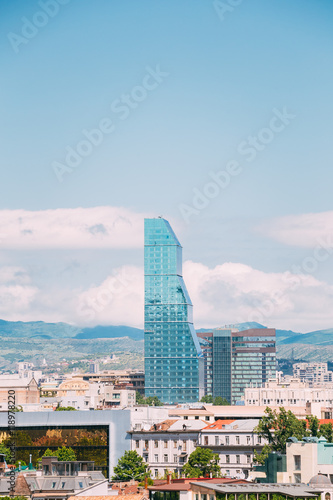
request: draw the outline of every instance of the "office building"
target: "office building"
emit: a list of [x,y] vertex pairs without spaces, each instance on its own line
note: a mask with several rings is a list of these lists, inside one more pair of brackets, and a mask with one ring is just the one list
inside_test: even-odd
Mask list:
[[214,397],[220,396],[227,399],[229,403],[234,404],[241,401],[246,387],[254,386],[260,386],[274,376],[276,371],[276,338],[275,329],[251,329],[242,331],[232,328],[218,328],[211,332],[197,333],[203,347],[205,374],[205,393]]
[[145,396],[156,396],[165,403],[178,403],[198,401],[203,394],[203,359],[198,339],[193,326],[192,311],[192,304],[182,276],[182,248],[168,221],[161,218],[145,220],[145,331],[144,335],[145,349]]

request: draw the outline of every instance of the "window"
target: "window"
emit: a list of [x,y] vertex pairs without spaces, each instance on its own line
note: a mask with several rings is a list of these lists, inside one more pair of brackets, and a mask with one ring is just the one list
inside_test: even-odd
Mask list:
[[139,448],[139,444],[140,444],[139,440],[136,440],[135,442],[136,448]]
[[173,455],[173,459],[174,463],[177,463],[178,459],[177,455]]
[[247,441],[247,444],[250,444],[251,439],[250,436],[248,436],[246,437]]
[[143,460],[146,462],[148,462],[148,454],[143,454]]
[[62,490],[65,486],[65,482],[62,482],[61,486],[62,488]]
[[301,456],[299,455],[294,455],[294,470],[298,470],[297,471],[301,470]]
[[83,482],[80,481],[79,483],[79,487],[82,488],[83,488]]
[[158,469],[154,469],[154,475],[156,479],[158,476]]
[[261,444],[262,440],[261,436],[258,436],[257,441],[258,444]]
[[208,421],[210,420],[210,417],[209,416],[205,416],[205,420]]
[[236,445],[239,445],[240,443],[240,437],[238,436],[236,436]]
[[201,494],[201,500],[207,500],[207,494]]
[[230,461],[230,455],[226,455],[226,463],[228,463],[229,465]]
[[52,488],[55,488],[56,484],[56,482],[52,482]]
[[168,455],[166,454],[164,454],[164,462],[168,462]]
[[301,483],[301,474],[299,473],[295,473],[294,476],[294,483]]
[[184,420],[188,420],[188,416],[184,416]]
[[248,455],[246,457],[246,463],[249,464],[251,463],[251,457],[252,456]]
[[144,444],[144,448],[148,450],[149,446],[149,444],[148,440],[145,440]]
[[200,494],[196,493],[194,495],[194,500],[199,500],[199,495]]
[[168,441],[166,440],[164,440],[164,448],[168,448]]
[[158,462],[158,454],[154,454],[154,461],[157,462]]
[[230,442],[229,437],[230,436],[226,436],[225,439],[225,444],[228,445],[229,445],[229,440]]
[[154,440],[154,447],[157,448],[158,448],[158,440]]
[[214,495],[212,494],[209,495],[209,500],[214,500]]
[[239,464],[240,464],[240,455],[236,455],[236,463]]
[[199,420],[199,416],[195,416],[195,419],[198,420]]
[[177,448],[177,440],[174,440],[173,443],[173,447],[176,448]]
[[204,436],[204,445],[206,445],[207,447],[208,443],[208,436]]
[[187,449],[187,441],[185,440],[183,440],[183,451],[186,451]]
[[230,470],[226,470],[226,474],[229,478],[230,476]]
[[219,445],[219,436],[215,436],[215,445]]

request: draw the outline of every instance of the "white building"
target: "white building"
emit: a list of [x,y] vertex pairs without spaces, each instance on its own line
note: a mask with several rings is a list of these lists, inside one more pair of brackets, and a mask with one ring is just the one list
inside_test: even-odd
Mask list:
[[234,478],[247,478],[252,467],[254,455],[254,450],[260,453],[266,441],[256,434],[254,430],[260,421],[256,419],[250,419],[246,420],[219,420],[203,428],[198,443],[199,447],[210,448],[215,453],[219,453],[219,464],[223,475]]
[[244,392],[244,402],[245,406],[257,407],[262,405],[292,407],[305,407],[307,403],[319,403],[324,407],[333,405],[333,384],[316,387],[311,387],[307,382],[302,382],[298,379],[293,379],[278,382],[274,379],[263,384],[263,387],[254,387],[246,388]]
[[293,364],[293,373],[294,377],[298,378],[302,381],[307,382],[311,384],[325,383],[329,382],[333,382],[333,372],[328,370],[328,366],[327,363],[304,363],[299,363]]
[[176,472],[180,475],[183,466],[187,461],[190,454],[196,449],[201,429],[206,426],[206,422],[201,420],[193,420],[186,422],[181,420],[169,419],[162,422],[151,425],[145,425],[142,430],[135,430],[131,431],[131,449],[136,451],[147,462],[152,473],[152,477],[163,477],[166,472]]

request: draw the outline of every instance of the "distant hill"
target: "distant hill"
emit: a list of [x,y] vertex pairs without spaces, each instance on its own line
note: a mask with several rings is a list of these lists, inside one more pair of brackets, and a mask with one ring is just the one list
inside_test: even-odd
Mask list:
[[[128,338],[139,341],[144,339],[143,330],[123,325],[115,326],[99,326],[88,328],[75,326],[65,323],[46,323],[41,321],[23,322],[15,322],[0,320],[0,338],[13,338],[17,339],[22,338],[41,339],[45,340],[52,339],[75,339],[82,340]],[[287,330],[276,330],[277,340],[277,345],[282,346],[291,346],[301,344],[304,346],[329,346],[333,345],[333,327],[332,329],[320,330],[303,334]],[[265,326],[255,322],[246,322],[232,325],[241,331],[252,328],[265,329]],[[207,329],[203,328],[196,331],[201,332],[205,332],[212,331],[212,328]]]
[[91,328],[85,328],[79,333],[74,338],[81,339],[85,339],[108,338],[113,338],[128,337],[135,340],[143,340],[144,337],[143,330],[135,328],[124,326],[99,326]]
[[13,338],[59,339],[62,338],[90,339],[105,338],[117,338],[128,337],[134,340],[143,340],[143,330],[126,326],[98,326],[90,328],[82,328],[64,323],[46,323],[41,321],[29,322],[13,322],[0,320],[0,337]]

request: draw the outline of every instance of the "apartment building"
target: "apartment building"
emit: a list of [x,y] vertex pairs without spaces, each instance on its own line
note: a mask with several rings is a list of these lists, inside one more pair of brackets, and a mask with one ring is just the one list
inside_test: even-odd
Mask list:
[[262,385],[262,387],[249,387],[244,390],[244,402],[245,406],[260,406],[264,405],[299,407],[304,406],[308,403],[320,403],[324,406],[331,406],[333,403],[333,384],[323,384],[312,388],[308,382],[304,382],[294,378],[289,380],[278,381],[271,379]]
[[170,419],[165,420],[165,421],[148,426],[144,429],[131,431],[131,449],[136,451],[148,464],[154,478],[163,477],[166,472],[175,472],[181,474],[183,465],[187,462],[189,456],[196,448],[202,428],[206,427],[206,422],[202,420],[192,420],[186,423],[182,420]]
[[203,428],[200,434],[198,442],[198,446],[205,448],[209,448],[219,455],[219,463],[222,473],[228,477],[241,478],[247,478],[252,467],[255,450],[260,452],[266,441],[256,434],[253,429],[259,424],[259,419],[250,419],[246,420],[219,420]]

